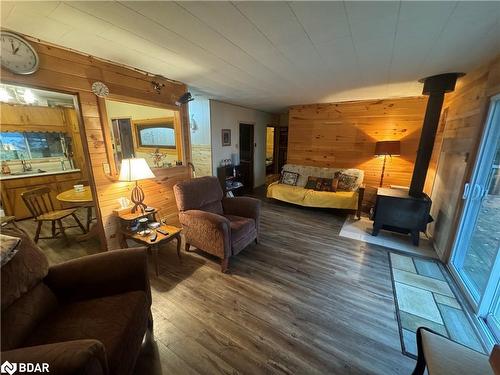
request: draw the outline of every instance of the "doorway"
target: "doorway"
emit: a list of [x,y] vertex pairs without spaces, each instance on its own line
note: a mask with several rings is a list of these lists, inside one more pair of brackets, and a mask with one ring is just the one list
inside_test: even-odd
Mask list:
[[276,150],[275,146],[276,140],[276,127],[272,126],[266,126],[266,156],[265,160],[266,170],[266,177],[275,173],[276,162],[275,151]]
[[254,125],[246,123],[239,123],[239,133],[240,155],[240,165],[242,181],[244,187],[243,189],[247,192],[252,192],[254,185],[254,149],[255,145],[254,140]]
[[96,221],[99,211],[96,207],[95,195],[86,137],[82,128],[78,99],[74,94],[0,82],[0,89],[3,93],[0,103],[0,152],[2,189],[0,203],[5,215],[0,222],[3,231],[10,231],[11,235],[16,236],[15,232],[21,229],[33,239],[44,253],[51,265],[85,255],[96,253],[104,249],[104,244],[100,244],[101,234],[100,218]]
[[496,340],[500,340],[500,235],[500,169],[500,96],[492,98],[489,114],[470,181],[465,184],[463,197],[464,201],[464,208],[460,222],[457,239],[454,245],[451,263],[451,268],[475,313],[482,323],[489,328],[490,337],[494,336]]

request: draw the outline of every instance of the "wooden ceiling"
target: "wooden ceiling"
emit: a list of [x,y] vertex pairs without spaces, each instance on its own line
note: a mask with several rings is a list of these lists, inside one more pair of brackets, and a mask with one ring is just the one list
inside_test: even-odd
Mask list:
[[422,93],[418,78],[449,71],[468,71],[500,52],[500,2],[229,2],[17,2],[1,1],[1,23],[2,27],[60,45],[181,81],[218,99],[268,111],[278,112],[290,105],[362,99],[414,96]]

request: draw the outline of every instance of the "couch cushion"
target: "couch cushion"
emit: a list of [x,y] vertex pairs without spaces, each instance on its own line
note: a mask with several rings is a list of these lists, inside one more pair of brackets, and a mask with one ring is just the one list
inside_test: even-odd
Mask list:
[[173,188],[177,205],[179,211],[193,210],[201,210],[218,214],[222,214],[223,211],[221,201],[223,197],[223,192],[218,179],[215,177],[207,176],[205,177],[197,178],[183,181],[176,184]]
[[18,250],[15,256],[6,264],[1,269],[1,309],[2,311],[40,282],[48,274],[48,263],[46,257],[40,249],[23,230],[15,228],[2,228],[2,234],[20,238],[21,240],[17,247]]
[[257,230],[254,219],[233,215],[223,215],[230,221],[231,233],[231,249],[232,255],[236,255],[257,237]]
[[290,203],[298,204],[302,204],[305,195],[308,190],[300,186],[293,186],[281,184],[276,182],[269,185],[267,189],[267,197],[276,199]]
[[23,346],[30,346],[82,339],[95,339],[102,342],[106,350],[110,374],[126,374],[134,365],[148,321],[149,303],[146,294],[141,290],[132,292],[62,305],[35,329],[23,344]]
[[323,208],[350,209],[354,210],[357,209],[358,201],[358,193],[356,192],[337,191],[337,192],[318,191],[312,190],[306,190],[302,203],[303,206]]
[[42,282],[41,282],[25,293],[6,309],[1,313],[1,347],[3,351],[18,348],[38,325],[42,321],[46,319],[58,306],[57,298],[51,290]]

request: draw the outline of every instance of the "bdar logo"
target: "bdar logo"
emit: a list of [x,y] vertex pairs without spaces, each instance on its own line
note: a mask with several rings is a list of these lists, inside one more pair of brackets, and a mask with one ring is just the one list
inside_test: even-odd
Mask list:
[[10,363],[9,361],[5,361],[0,367],[0,370],[2,374],[7,373],[11,375],[13,375],[17,370],[17,363]]

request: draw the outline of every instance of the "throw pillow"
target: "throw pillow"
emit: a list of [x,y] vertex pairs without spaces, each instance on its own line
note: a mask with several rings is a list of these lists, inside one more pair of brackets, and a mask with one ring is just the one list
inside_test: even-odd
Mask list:
[[283,171],[281,176],[280,183],[289,185],[296,186],[299,175],[298,173],[287,171]]
[[17,246],[21,240],[19,238],[6,235],[0,233],[0,265],[3,266],[11,260],[17,252],[18,250]]
[[350,175],[342,173],[341,173],[338,179],[338,186],[337,190],[344,191],[354,191],[356,187],[357,177],[355,176]]
[[320,183],[321,185],[321,180],[323,180],[319,177],[309,176],[307,182],[305,186],[305,189],[315,189],[317,188],[317,184]]
[[333,192],[337,192],[338,180],[337,178],[330,179],[332,178],[323,178],[322,180],[321,191]]

